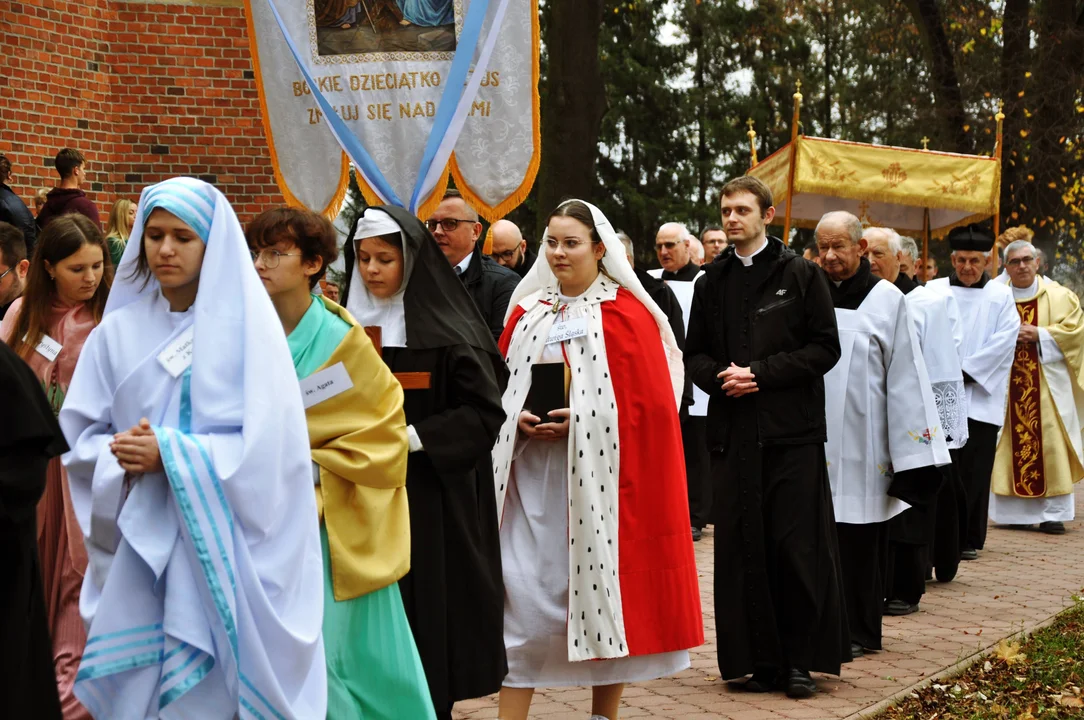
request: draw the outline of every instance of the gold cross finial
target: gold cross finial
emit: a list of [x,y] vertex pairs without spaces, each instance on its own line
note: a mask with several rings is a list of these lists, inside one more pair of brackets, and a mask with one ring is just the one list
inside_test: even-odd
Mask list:
[[1004,120],[1005,116],[1003,112],[1004,104],[1003,100],[999,98],[998,105],[998,111],[996,115],[995,114],[995,119],[1000,122],[1000,121]]
[[795,101],[800,102],[803,97],[801,91],[802,83],[800,79],[798,79],[795,84],[796,88],[793,98]]
[[752,118],[748,118],[746,122],[747,126],[748,126],[750,131],[753,131],[754,124],[755,124]]
[[928,150],[928,144],[930,141],[929,137],[924,136],[921,140],[923,147],[924,150]]

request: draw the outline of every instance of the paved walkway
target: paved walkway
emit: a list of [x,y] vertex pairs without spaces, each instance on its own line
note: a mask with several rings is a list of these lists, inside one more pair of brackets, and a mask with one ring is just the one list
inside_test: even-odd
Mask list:
[[[1039,623],[1071,604],[1072,595],[1083,592],[1084,577],[1084,522],[1067,523],[1068,534],[1058,537],[991,526],[986,547],[977,561],[962,563],[956,579],[948,584],[930,583],[919,613],[901,618],[884,618],[884,652],[871,654],[844,666],[842,678],[816,675],[820,692],[809,700],[793,701],[780,694],[758,695],[730,691],[717,675],[712,563],[713,539],[709,534],[696,546],[706,629],[706,644],[692,652],[692,668],[676,676],[631,686],[625,691],[620,720],[635,718],[765,720],[781,718],[819,720],[860,717],[865,710],[1015,632]],[[545,720],[587,720],[590,714],[590,689],[574,688],[537,691],[531,715]],[[493,697],[457,704],[455,719],[495,720],[497,700]],[[1084,519],[1084,497],[1077,496],[1077,516]]]

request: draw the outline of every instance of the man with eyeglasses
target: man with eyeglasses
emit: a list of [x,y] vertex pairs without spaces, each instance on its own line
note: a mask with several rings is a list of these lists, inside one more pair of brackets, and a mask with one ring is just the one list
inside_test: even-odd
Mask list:
[[1077,296],[1071,291],[1038,275],[1038,250],[1027,240],[1016,240],[1005,247],[1005,264],[1016,309],[1021,321],[1010,377],[1005,426],[998,441],[991,484],[990,519],[997,523],[1022,528],[1037,525],[1043,533],[1058,535],[1065,533],[1064,521],[1075,519],[1073,485],[1084,477],[1084,441],[1079,410],[1084,402],[1084,321]]
[[22,295],[29,266],[26,249],[24,232],[14,226],[5,222],[0,222],[0,319],[2,319],[13,302]]
[[524,277],[534,264],[537,254],[531,251],[518,226],[510,221],[503,219],[495,222],[489,230],[492,243],[492,247],[490,255],[498,264],[515,272],[520,278]]
[[991,476],[998,435],[1005,418],[1005,405],[1009,388],[1009,376],[1020,326],[1020,318],[1014,307],[1012,292],[1003,284],[993,280],[985,269],[995,239],[978,225],[969,225],[953,229],[948,235],[953,271],[949,277],[927,281],[927,287],[938,292],[953,294],[959,308],[963,331],[960,353],[968,406],[968,440],[964,447],[953,453],[966,495],[967,513],[966,526],[961,534],[962,560],[976,560],[985,542],[988,520]]
[[498,341],[503,330],[506,311],[512,294],[520,279],[516,273],[500,265],[490,257],[484,254],[478,241],[482,228],[477,212],[472,209],[458,191],[451,189],[446,192],[441,203],[425,223],[443,253],[465,286],[496,341]]

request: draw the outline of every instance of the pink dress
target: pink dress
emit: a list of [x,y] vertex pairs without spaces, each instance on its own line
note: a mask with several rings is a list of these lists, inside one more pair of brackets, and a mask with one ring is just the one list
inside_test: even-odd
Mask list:
[[[71,501],[67,475],[58,456],[48,464],[46,489],[37,507],[38,548],[59,693],[65,720],[90,720],[90,715],[74,695],[73,688],[86,640],[85,628],[79,613],[79,594],[87,564],[87,555]],[[26,360],[41,381],[55,413],[59,412],[83,345],[96,324],[91,310],[84,303],[69,307],[54,301],[46,333],[63,347],[53,362],[34,350]],[[0,338],[9,343],[22,306],[22,297],[12,304],[0,325]]]

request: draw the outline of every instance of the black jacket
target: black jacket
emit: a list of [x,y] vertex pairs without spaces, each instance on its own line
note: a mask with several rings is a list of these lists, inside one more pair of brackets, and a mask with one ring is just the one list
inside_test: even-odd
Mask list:
[[495,262],[491,257],[482,253],[480,244],[475,247],[469,267],[460,277],[495,340],[498,341],[503,331],[506,311],[512,294],[520,280],[520,276]]
[[32,257],[36,238],[37,228],[34,216],[29,209],[15,193],[6,184],[0,183],[0,221],[11,224],[23,232],[28,258]]
[[528,272],[530,271],[537,259],[537,255],[528,246],[522,256],[519,264],[515,267],[511,269],[521,278],[525,277]]
[[[751,369],[759,391],[739,399],[754,399],[759,443],[764,444],[806,444],[826,441],[824,376],[835,364],[841,355],[834,309],[826,276],[818,267],[785,247],[779,239],[769,236],[763,260],[773,264],[764,281],[754,289],[749,313]],[[742,423],[755,419],[736,412],[750,405],[726,396],[716,376],[731,364],[727,347],[727,322],[737,314],[723,311],[724,284],[730,267],[739,263],[731,246],[707,268],[695,287],[685,350],[685,366],[694,383],[709,395],[708,442],[711,450],[723,450],[731,422]]]

